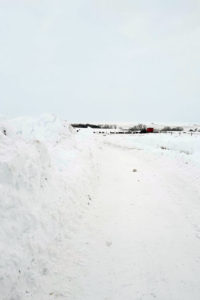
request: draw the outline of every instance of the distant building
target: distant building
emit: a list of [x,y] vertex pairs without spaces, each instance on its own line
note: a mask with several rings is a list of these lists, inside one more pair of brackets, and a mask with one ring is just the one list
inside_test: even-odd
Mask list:
[[146,129],[146,132],[149,133],[153,133],[154,132],[154,128],[150,127]]

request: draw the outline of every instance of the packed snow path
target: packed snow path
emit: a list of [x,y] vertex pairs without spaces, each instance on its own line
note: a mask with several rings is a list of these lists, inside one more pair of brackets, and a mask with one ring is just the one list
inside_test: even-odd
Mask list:
[[100,169],[98,190],[96,194],[92,195],[91,200],[88,204],[89,209],[78,237],[77,247],[83,249],[82,263],[77,277],[74,283],[77,289],[72,290],[70,299],[83,300],[149,300],[153,299],[166,300],[200,300],[200,204],[199,173],[195,166],[187,163],[187,155],[179,160],[165,156],[150,153],[137,149],[132,149],[105,143],[102,147],[99,163]]

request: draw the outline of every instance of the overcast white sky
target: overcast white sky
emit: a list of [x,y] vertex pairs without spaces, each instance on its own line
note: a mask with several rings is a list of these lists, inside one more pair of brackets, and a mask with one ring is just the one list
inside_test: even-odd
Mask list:
[[169,121],[200,122],[200,0],[194,0],[47,0],[0,0],[0,114],[13,116],[28,115],[37,115],[47,112],[53,112],[71,121]]

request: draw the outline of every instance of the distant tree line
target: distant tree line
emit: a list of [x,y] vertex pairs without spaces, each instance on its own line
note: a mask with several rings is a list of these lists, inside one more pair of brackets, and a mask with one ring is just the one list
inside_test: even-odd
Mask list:
[[130,128],[129,127],[129,131],[135,132],[138,131],[142,131],[147,129],[147,126],[143,124],[139,124],[134,126]]
[[161,132],[174,131],[180,131],[178,132],[183,131],[183,127],[178,126],[176,127],[165,126],[165,127],[161,129]]
[[86,124],[80,123],[75,123],[70,125],[75,128],[93,128],[96,129],[94,128],[98,129],[101,128],[100,125],[91,124],[87,123]]
[[[75,128],[85,128],[102,129],[116,129],[118,128],[117,125],[113,124],[100,124],[82,123],[75,123],[70,125]],[[147,130],[147,126],[144,124],[140,123],[138,124],[126,129],[127,131],[132,132],[146,132]],[[170,132],[174,131],[175,132],[179,132],[183,131],[183,127],[178,126],[174,127],[166,126],[159,130],[155,129],[154,132]],[[121,130],[126,130],[125,129],[121,128]]]
[[97,124],[99,125],[88,123],[74,123],[70,125],[75,128],[86,128],[101,129],[116,129],[117,127],[117,125],[103,124]]
[[[129,132],[130,131],[134,132],[141,131],[139,132],[144,131],[148,128],[147,127],[145,124],[139,124],[137,125],[136,125],[132,127],[129,128]],[[175,127],[166,126],[164,127],[160,130],[161,132],[176,131],[183,131],[183,127],[178,126],[176,127]],[[157,131],[153,131],[155,132],[159,132],[159,130],[155,130]]]

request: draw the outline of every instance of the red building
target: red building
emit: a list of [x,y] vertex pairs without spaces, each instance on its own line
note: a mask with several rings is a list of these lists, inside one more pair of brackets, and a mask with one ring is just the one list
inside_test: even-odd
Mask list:
[[147,128],[147,133],[153,133],[154,132],[154,128]]

